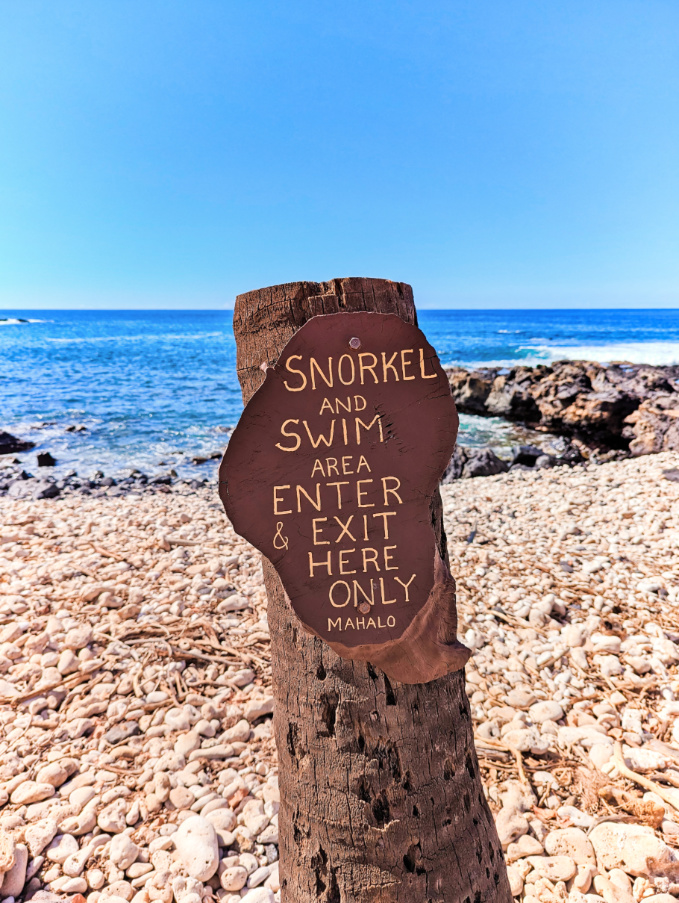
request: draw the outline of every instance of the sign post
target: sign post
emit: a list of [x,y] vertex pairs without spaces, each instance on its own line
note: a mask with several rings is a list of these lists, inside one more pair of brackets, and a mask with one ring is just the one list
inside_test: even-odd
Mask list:
[[511,901],[502,852],[481,785],[462,670],[469,653],[456,639],[455,583],[448,569],[438,483],[453,451],[458,417],[437,355],[417,328],[411,287],[383,280],[347,279],[325,283],[293,283],[248,293],[237,298],[234,315],[239,377],[246,409],[231,439],[220,470],[220,495],[236,530],[262,551],[270,628],[281,807],[279,818],[282,903],[324,903]]

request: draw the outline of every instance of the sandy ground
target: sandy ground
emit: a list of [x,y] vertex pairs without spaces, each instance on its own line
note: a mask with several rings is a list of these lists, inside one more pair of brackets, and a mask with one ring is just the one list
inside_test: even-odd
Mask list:
[[[0,898],[54,900],[81,893],[90,901],[219,900],[269,903],[278,897],[277,788],[265,598],[258,555],[232,532],[212,492],[161,492],[117,497],[0,501]],[[442,488],[452,570],[458,580],[459,635],[475,650],[466,677],[486,789],[496,817],[516,897],[526,901],[667,901],[679,898],[679,567],[679,485],[663,475],[679,465],[679,454],[665,454],[583,468],[528,471],[461,481]]]

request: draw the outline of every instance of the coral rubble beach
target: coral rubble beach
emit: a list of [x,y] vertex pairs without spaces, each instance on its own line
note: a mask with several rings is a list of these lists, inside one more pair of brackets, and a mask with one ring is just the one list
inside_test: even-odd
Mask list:
[[[1,894],[47,901],[79,893],[90,899],[197,902],[210,893],[223,900],[271,901],[278,890],[276,756],[271,730],[271,695],[265,596],[259,558],[228,526],[211,490],[177,490],[109,498],[68,495],[53,499],[4,499],[0,552],[0,721],[0,867],[5,873]],[[466,676],[484,781],[507,855],[514,892],[521,900],[670,900],[679,887],[679,696],[678,607],[679,482],[679,454],[665,453],[597,465],[507,473],[442,487],[453,573],[458,577],[460,634],[474,651]]]
[[[199,903],[207,899],[269,903],[279,897],[276,756],[271,723],[272,700],[266,601],[259,557],[227,524],[213,486],[133,475],[126,480],[40,480],[11,473],[0,508],[0,899],[69,900]],[[441,487],[452,571],[458,580],[459,635],[474,650],[466,675],[480,766],[508,862],[512,891],[524,903],[667,902],[679,897],[679,450],[570,466],[516,466],[510,471]],[[617,421],[625,455],[624,429],[641,422],[642,401]],[[660,412],[673,408],[674,376],[652,401]],[[507,384],[507,374],[494,374],[482,404]],[[555,388],[549,404],[573,405]]]

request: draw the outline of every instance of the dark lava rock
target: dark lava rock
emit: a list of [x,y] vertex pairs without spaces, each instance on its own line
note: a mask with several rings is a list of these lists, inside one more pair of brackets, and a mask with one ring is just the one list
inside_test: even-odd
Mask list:
[[38,481],[33,493],[33,499],[46,499],[55,498],[60,495],[60,490],[55,482]]
[[557,455],[559,463],[572,465],[584,463],[586,459],[579,448],[575,445],[567,441],[561,452]]
[[468,477],[489,476],[508,471],[508,466],[506,462],[502,460],[489,448],[484,448],[480,449],[467,449],[467,459],[464,466],[462,477]]
[[55,466],[57,462],[55,458],[49,452],[37,453],[37,463],[39,467],[48,467]]
[[509,370],[492,369],[468,371],[458,368],[448,369],[451,391],[461,413],[493,415],[524,423],[559,435],[575,437],[593,449],[630,451],[635,455],[679,449],[679,366],[658,367],[620,363],[603,365],[594,361],[558,361],[548,367],[515,366]]
[[491,390],[486,402],[486,412],[491,415],[505,417],[512,420],[519,420],[529,423],[537,423],[540,419],[540,412],[533,396],[533,391],[545,373],[549,372],[549,368],[541,366],[535,368],[523,366],[513,367],[506,375],[498,375],[493,382]]
[[116,481],[111,477],[105,477],[99,480],[99,485],[102,487],[111,487],[116,485]]
[[[466,459],[466,450],[463,446],[456,445],[453,454],[447,467],[441,479],[441,484],[447,484],[462,477],[463,470]],[[191,488],[196,488],[191,484]]]
[[546,454],[544,451],[536,446],[532,445],[522,445],[513,447],[511,465],[520,464],[524,465],[528,467],[533,467],[538,459]]
[[507,463],[501,459],[489,448],[472,448],[457,446],[441,481],[443,483],[449,483],[457,479],[492,475],[505,472],[509,469]]
[[28,441],[22,440],[4,431],[0,431],[0,455],[12,454],[30,449],[34,447],[35,443]]
[[168,474],[164,475],[159,475],[155,477],[150,481],[152,485],[172,485],[172,476]]

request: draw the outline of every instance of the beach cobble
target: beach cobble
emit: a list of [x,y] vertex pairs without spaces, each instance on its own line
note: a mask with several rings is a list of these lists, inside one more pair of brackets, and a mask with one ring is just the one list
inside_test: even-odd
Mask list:
[[453,572],[458,578],[459,636],[475,651],[465,672],[484,782],[506,855],[513,893],[523,901],[635,901],[679,898],[679,569],[679,486],[673,479],[679,457],[674,453],[553,471],[523,471],[447,485],[441,489]]
[[0,535],[0,842],[1,898],[24,896],[46,901],[82,893],[89,901],[199,901],[205,899],[271,901],[278,892],[278,794],[272,733],[268,629],[259,556],[229,528],[220,506],[209,493],[178,493],[129,494],[122,497],[3,501],[3,526]]
[[[278,805],[266,602],[258,553],[233,533],[212,490],[173,487],[171,492],[0,500],[0,899],[127,901],[267,903],[278,899]],[[678,454],[666,453],[594,466],[515,472],[454,483],[441,488],[453,572],[458,580],[459,634],[474,651],[466,675],[484,784],[505,850],[513,893],[523,901],[666,901],[679,898],[679,519]]]

